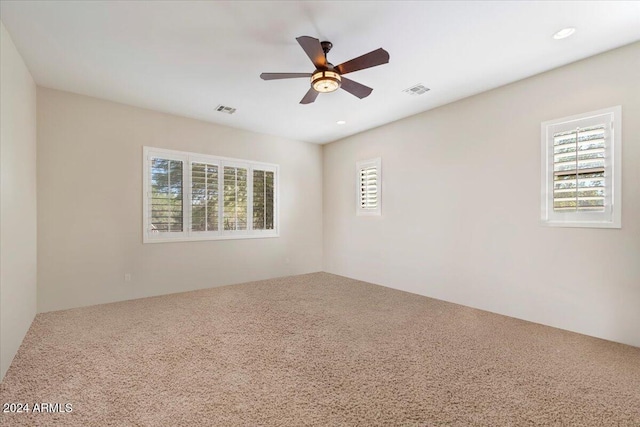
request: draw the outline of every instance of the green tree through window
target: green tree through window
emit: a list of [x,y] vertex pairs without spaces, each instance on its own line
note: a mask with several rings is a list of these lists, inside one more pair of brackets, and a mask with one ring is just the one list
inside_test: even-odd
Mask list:
[[274,173],[270,171],[258,170],[253,170],[253,228],[256,230],[270,230],[274,228],[274,217],[273,213],[274,207]]
[[152,231],[161,232],[183,232],[183,162],[179,161],[163,159],[153,159],[151,166],[151,227]]
[[224,167],[224,208],[223,217],[225,230],[247,230],[247,169],[236,167]]
[[143,243],[156,242],[199,240],[211,240],[278,236],[277,199],[276,201],[279,166],[265,163],[148,147],[143,147],[144,160],[143,164],[145,192],[143,207],[143,220],[144,226]]
[[213,231],[218,230],[218,166],[202,163],[192,163],[191,182],[191,216],[192,220],[191,227],[192,231]]

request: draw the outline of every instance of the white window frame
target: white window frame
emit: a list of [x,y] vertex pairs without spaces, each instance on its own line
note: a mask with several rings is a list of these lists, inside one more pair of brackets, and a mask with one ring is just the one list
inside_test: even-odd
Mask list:
[[[279,165],[267,163],[187,152],[144,146],[143,151],[143,243],[156,243],[213,240],[223,240],[279,237]],[[224,166],[247,168],[247,230],[224,230],[223,217],[223,209],[219,209],[218,230],[212,231],[191,231],[192,221],[191,214],[192,209],[191,196],[192,174],[191,167],[192,163],[205,163],[218,166],[218,178],[219,198],[223,195]],[[181,161],[183,162],[183,232],[166,232],[154,233],[150,232],[149,213],[150,205],[149,201],[150,189],[150,161],[152,157]],[[274,230],[253,230],[253,169],[274,172]]]
[[[356,162],[356,216],[381,216],[382,186],[381,157],[365,160]],[[376,208],[362,208],[361,202],[360,183],[360,174],[362,169],[365,169],[375,167],[377,172],[376,177],[377,199],[377,203]]]
[[[544,122],[541,125],[541,224],[556,227],[617,228],[621,228],[621,147],[622,143],[621,120],[621,106],[615,106],[599,110]],[[578,127],[585,127],[605,122],[607,135],[605,143],[605,196],[604,211],[593,212],[589,211],[557,212],[553,210],[554,160],[554,142],[553,135],[558,132]]]

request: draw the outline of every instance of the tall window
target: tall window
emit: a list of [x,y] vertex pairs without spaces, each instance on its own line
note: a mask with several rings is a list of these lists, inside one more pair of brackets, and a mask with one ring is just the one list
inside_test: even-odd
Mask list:
[[374,159],[356,162],[356,176],[357,197],[356,215],[381,215],[381,158]]
[[224,209],[223,216],[224,230],[247,230],[248,204],[248,195],[247,168],[224,166]]
[[184,208],[183,203],[183,162],[181,161],[168,158],[164,159],[158,158],[151,159],[151,192],[150,196],[151,214],[153,218],[153,230],[157,232],[183,232],[183,212]]
[[574,227],[613,227],[618,229],[621,225],[620,178],[621,132],[620,125],[621,107],[615,107],[542,123],[542,222],[548,225]]
[[255,230],[270,230],[274,228],[274,193],[275,175],[274,171],[257,170],[253,170],[253,226]]
[[207,240],[277,236],[277,184],[278,166],[269,164],[154,148],[144,147],[144,243],[192,240]]
[[219,190],[218,165],[205,163],[193,162],[191,165],[191,231],[217,231],[219,221]]

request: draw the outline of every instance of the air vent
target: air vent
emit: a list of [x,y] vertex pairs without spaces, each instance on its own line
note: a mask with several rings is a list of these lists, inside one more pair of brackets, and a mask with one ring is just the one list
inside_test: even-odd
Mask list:
[[235,113],[236,109],[236,108],[226,106],[222,105],[219,105],[216,107],[216,111],[228,114],[232,114]]
[[418,84],[402,91],[411,95],[420,95],[425,93],[430,90],[430,89],[421,84]]

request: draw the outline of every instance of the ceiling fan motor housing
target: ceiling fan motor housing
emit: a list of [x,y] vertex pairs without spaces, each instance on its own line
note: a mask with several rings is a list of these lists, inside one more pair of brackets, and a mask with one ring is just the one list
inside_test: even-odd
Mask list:
[[320,43],[326,58],[326,54],[330,51],[333,46],[331,42],[327,41],[323,41]]

